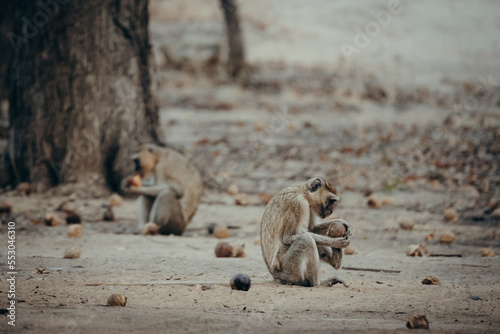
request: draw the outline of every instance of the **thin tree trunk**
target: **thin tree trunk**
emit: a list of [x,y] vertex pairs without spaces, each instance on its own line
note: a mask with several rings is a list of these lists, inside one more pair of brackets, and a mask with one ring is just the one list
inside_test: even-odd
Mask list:
[[53,186],[63,183],[85,184],[88,190],[104,189],[106,185],[116,190],[122,178],[131,172],[130,156],[142,142],[160,142],[158,130],[158,114],[152,98],[149,65],[150,47],[148,29],[148,0],[87,0],[83,1],[53,0],[32,1],[32,0],[17,1],[14,34],[9,36],[16,52],[12,67],[10,113],[10,135],[8,147],[8,158],[10,170],[15,182],[30,181],[35,191],[44,191]]
[[224,15],[226,24],[229,49],[228,70],[230,77],[234,79],[238,78],[243,72],[245,64],[244,48],[242,38],[237,10],[236,0],[220,0]]

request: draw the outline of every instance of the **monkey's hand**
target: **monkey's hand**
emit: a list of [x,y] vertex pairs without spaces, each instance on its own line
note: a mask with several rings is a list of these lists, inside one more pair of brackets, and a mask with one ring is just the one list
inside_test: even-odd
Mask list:
[[343,219],[334,219],[337,221],[343,224],[346,229],[345,238],[348,238],[353,236],[350,224],[345,220]]

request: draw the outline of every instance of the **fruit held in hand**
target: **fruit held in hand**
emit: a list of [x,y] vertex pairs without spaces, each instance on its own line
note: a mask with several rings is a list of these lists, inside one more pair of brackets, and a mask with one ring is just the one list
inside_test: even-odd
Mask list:
[[236,290],[247,291],[249,290],[251,285],[251,281],[249,276],[245,274],[236,274],[231,278],[230,285],[232,290]]
[[127,301],[127,297],[121,294],[113,294],[108,298],[107,302],[109,306],[126,306]]
[[128,178],[127,179],[127,185],[129,186],[138,187],[142,186],[142,182],[141,179],[140,174],[136,174]]
[[331,237],[335,238],[340,237],[344,237],[346,233],[346,230],[345,225],[339,222],[332,222],[330,226],[327,233],[328,236]]

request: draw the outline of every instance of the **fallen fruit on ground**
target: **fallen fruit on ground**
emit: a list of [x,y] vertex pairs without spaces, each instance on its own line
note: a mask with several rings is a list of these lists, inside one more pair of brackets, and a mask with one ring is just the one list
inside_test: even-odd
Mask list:
[[110,306],[126,306],[127,301],[127,297],[121,294],[113,294],[108,298],[107,303]]
[[236,274],[231,278],[230,283],[231,289],[234,290],[248,291],[249,290],[251,285],[251,281],[249,276],[245,274]]

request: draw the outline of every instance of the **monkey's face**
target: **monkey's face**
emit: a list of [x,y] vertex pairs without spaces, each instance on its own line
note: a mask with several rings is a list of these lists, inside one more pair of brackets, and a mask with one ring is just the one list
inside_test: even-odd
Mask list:
[[316,214],[322,218],[326,218],[332,214],[335,204],[338,200],[337,191],[335,187],[326,181],[318,177],[312,179],[308,181],[308,185],[309,201],[311,208]]
[[141,147],[138,153],[133,155],[132,158],[136,172],[140,173],[141,177],[144,178],[152,174],[158,161],[158,153],[154,145],[145,145]]

